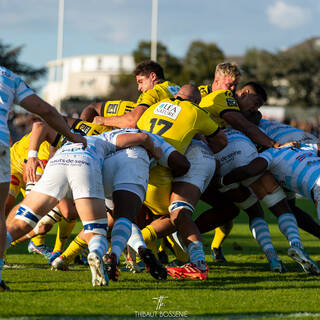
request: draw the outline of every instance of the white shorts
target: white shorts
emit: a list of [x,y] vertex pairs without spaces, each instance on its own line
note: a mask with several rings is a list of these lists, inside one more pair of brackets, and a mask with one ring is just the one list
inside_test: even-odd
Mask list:
[[102,180],[102,175],[100,163],[84,155],[76,155],[67,157],[60,155],[52,158],[47,165],[42,176],[33,189],[35,191],[46,194],[55,198],[60,201],[65,197],[76,199],[85,198],[93,198],[104,199],[104,192]]
[[216,166],[216,161],[214,155],[209,148],[204,142],[196,140],[192,140],[185,154],[191,165],[190,168],[186,174],[180,177],[174,178],[173,182],[186,182],[194,185],[199,188],[200,192],[203,193],[207,187],[211,180],[214,174]]
[[108,199],[112,199],[112,192],[119,190],[124,190],[132,192],[138,195],[143,203],[144,202],[149,176],[149,169],[150,161],[146,150],[141,147],[133,147],[121,150],[120,150],[106,158],[103,165],[103,181],[105,193],[105,197]]
[[10,149],[9,147],[2,144],[0,144],[0,183],[3,183],[10,182],[11,178],[10,169]]

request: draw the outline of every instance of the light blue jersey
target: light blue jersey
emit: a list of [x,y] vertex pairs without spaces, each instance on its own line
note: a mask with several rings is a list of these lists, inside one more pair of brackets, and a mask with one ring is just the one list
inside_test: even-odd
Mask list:
[[7,124],[9,110],[14,103],[19,104],[25,98],[30,95],[34,94],[33,90],[28,87],[21,78],[9,70],[5,68],[0,66],[0,143],[6,146],[9,146],[9,132]]
[[261,119],[258,126],[261,129],[272,139],[277,142],[281,144],[292,141],[299,141],[305,143],[316,143],[318,138],[311,134],[300,129],[281,123],[277,121],[272,121],[265,119]]
[[[103,133],[99,135],[89,136],[84,136],[87,141],[87,148],[84,149],[82,144],[78,143],[73,143],[69,142],[67,143],[57,150],[56,155],[67,154],[71,157],[81,156],[81,155],[90,157],[92,159],[99,162],[99,165],[102,167],[104,159],[111,155],[117,151],[117,139],[118,135],[128,133],[136,133],[141,132],[141,130],[135,129],[115,129],[117,130],[108,131]],[[155,134],[143,131],[150,136],[156,146],[159,146],[162,150],[162,157],[158,160],[159,164],[167,167],[168,158],[171,153],[177,150],[168,143],[161,137]]]
[[311,193],[312,189],[320,175],[320,158],[312,149],[308,150],[303,150],[292,147],[288,148],[270,148],[261,153],[258,157],[264,158],[268,163],[268,168],[274,176],[281,186],[300,194],[310,199],[312,199]]
[[239,131],[234,129],[226,129],[222,131],[227,135],[228,143],[225,148],[215,155],[217,160],[219,160],[220,164],[220,169],[221,175],[225,175],[235,168],[241,166],[248,164],[252,160],[258,156],[258,152],[255,145],[246,135]]

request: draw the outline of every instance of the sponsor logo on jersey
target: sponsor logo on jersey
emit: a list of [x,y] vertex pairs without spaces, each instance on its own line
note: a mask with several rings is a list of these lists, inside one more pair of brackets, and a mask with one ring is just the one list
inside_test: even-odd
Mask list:
[[174,120],[176,120],[176,119],[179,114],[181,110],[181,107],[177,105],[170,103],[160,103],[155,109],[153,113],[158,115],[168,117]]
[[88,133],[92,128],[89,126],[83,123],[81,123],[77,129],[81,131],[87,135]]
[[238,106],[236,100],[232,98],[226,98],[227,105],[231,107],[235,107]]
[[118,111],[119,104],[115,103],[117,104],[109,104],[107,108],[107,114],[117,114],[117,109]]

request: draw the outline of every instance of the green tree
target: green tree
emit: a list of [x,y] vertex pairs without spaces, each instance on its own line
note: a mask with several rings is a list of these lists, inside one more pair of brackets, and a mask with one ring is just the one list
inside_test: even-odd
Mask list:
[[24,46],[12,47],[11,45],[5,44],[0,40],[0,65],[5,67],[18,74],[22,76],[26,81],[29,85],[33,81],[37,80],[41,77],[46,73],[46,68],[34,68],[26,64],[19,62],[19,57],[21,53]]
[[246,82],[251,81],[257,81],[265,88],[269,95],[281,97],[281,90],[274,85],[274,81],[278,78],[281,78],[283,74],[283,68],[281,59],[277,55],[267,52],[269,51],[252,48],[245,53],[244,60],[241,66],[242,73],[240,85]]
[[224,52],[214,43],[205,43],[201,41],[193,41],[189,46],[184,60],[183,77],[186,82],[193,82],[197,84],[210,83],[212,82],[216,65],[225,60]]

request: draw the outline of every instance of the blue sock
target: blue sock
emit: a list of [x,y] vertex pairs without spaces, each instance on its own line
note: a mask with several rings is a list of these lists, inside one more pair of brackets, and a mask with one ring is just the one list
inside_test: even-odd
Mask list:
[[88,244],[88,248],[90,252],[95,252],[99,255],[98,256],[102,258],[105,253],[106,255],[108,248],[108,242],[105,236],[101,235],[94,235],[91,239]]
[[132,229],[132,222],[126,218],[119,218],[115,223],[112,230],[111,239],[111,252],[115,254],[117,258],[117,263],[119,260],[119,258],[131,235]]
[[278,225],[281,232],[285,235],[289,242],[290,246],[295,246],[303,249],[300,236],[298,229],[297,222],[293,214],[291,213],[286,213],[281,215],[278,219]]
[[280,259],[277,254],[273,246],[268,225],[264,219],[260,217],[257,217],[252,220],[249,226],[253,236],[257,241],[261,247],[265,254],[269,262],[272,258],[274,258],[279,261]]

